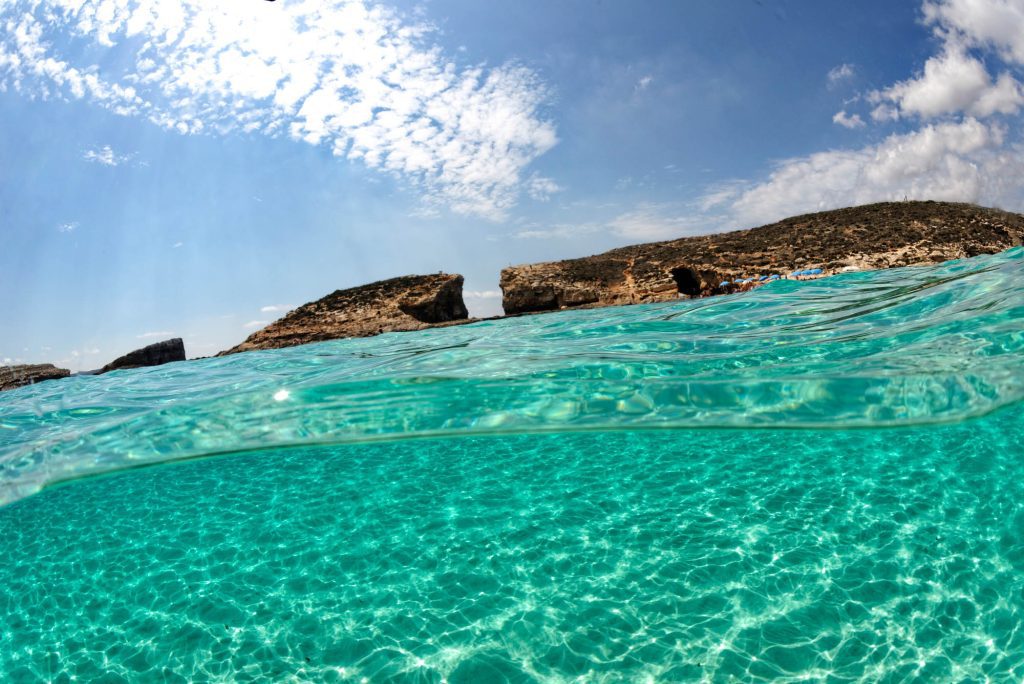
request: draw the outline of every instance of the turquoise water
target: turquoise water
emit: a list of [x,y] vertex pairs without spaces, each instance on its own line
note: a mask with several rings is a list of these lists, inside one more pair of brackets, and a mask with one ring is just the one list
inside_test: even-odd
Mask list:
[[580,681],[1021,681],[1024,664],[1024,249],[940,266],[854,274],[806,283],[780,282],[740,296],[536,316],[200,361],[41,384],[0,395],[0,556],[0,670],[12,681]]

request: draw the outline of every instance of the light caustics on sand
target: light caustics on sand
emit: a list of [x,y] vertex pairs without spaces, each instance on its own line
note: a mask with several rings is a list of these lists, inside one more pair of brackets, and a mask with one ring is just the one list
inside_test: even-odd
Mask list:
[[[5,501],[0,520],[0,670],[13,680],[244,681],[985,681],[1021,680],[1024,657],[1024,249],[939,266],[845,275],[811,283],[775,283],[750,294],[666,304],[558,313],[193,362],[23,388],[0,396],[0,454]],[[78,478],[76,482],[27,496],[42,485]],[[197,457],[174,466],[128,469]]]

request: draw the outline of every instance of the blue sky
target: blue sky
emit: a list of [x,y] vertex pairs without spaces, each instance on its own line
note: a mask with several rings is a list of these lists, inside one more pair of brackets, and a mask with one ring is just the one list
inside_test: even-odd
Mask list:
[[753,226],[798,213],[885,199],[951,199],[1024,210],[1020,117],[1024,94],[1024,0],[940,0],[840,3],[729,0],[711,3],[590,1],[485,3],[474,0],[430,0],[423,2],[204,0],[3,0],[0,14],[0,363],[51,362],[77,370],[94,368],[146,343],[181,335],[190,357],[216,354],[293,307],[337,289],[407,273],[446,271],[465,274],[468,307],[475,316],[499,313],[498,271],[506,265],[596,253],[618,245]]

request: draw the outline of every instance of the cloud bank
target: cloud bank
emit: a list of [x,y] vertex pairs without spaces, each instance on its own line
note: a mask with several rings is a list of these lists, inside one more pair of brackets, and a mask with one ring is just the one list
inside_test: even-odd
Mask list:
[[[1018,78],[1024,65],[1024,0],[926,0],[921,7],[922,22],[934,32],[938,49],[915,75],[869,94],[863,100],[876,127],[901,124],[908,129],[889,133],[879,142],[856,149],[829,150],[778,161],[766,179],[756,182],[737,182],[709,190],[699,204],[706,225],[726,229],[752,227],[796,214],[871,202],[922,199],[972,202],[1017,210],[1024,209],[1024,147],[1018,133],[1019,113],[1024,104],[1024,88]],[[860,114],[842,110],[833,117],[834,123],[852,130],[864,130],[868,124]],[[830,84],[848,77],[853,73],[842,65],[829,73]],[[990,74],[990,66],[1001,61],[1004,68],[996,75]]]
[[[921,6],[921,23],[934,33],[936,50],[914,75],[879,89],[844,101],[844,108],[832,117],[833,124],[869,136],[870,143],[859,147],[825,150],[778,160],[762,179],[732,180],[707,187],[697,198],[687,201],[637,204],[635,208],[601,220],[527,227],[513,236],[522,239],[581,239],[594,234],[613,235],[628,243],[753,227],[794,215],[872,202],[928,199],[970,202],[1024,211],[1024,143],[1019,133],[1020,115],[1024,107],[1024,0],[926,0]],[[825,86],[832,90],[860,75],[854,65],[843,63],[828,72]],[[620,182],[615,189],[623,190],[632,182]]]
[[92,148],[85,151],[82,156],[82,160],[107,166],[116,167],[129,161],[133,158],[134,154],[120,154],[116,152],[108,145],[97,148]]
[[157,0],[10,0],[0,5],[0,88],[13,89],[33,97],[86,100],[121,115],[144,117],[159,126],[185,134],[238,132],[282,136],[330,148],[335,155],[388,174],[418,189],[428,204],[447,207],[457,213],[503,218],[523,194],[558,186],[525,171],[531,162],[557,144],[555,126],[542,112],[550,93],[535,72],[513,62],[494,67],[458,65],[429,41],[434,29],[364,0],[295,0],[273,3],[244,0],[161,2]]

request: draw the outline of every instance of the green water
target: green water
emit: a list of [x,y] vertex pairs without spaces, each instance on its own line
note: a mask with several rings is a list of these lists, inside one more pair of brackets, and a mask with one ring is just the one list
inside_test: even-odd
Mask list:
[[0,395],[0,516],[0,671],[8,681],[354,681],[480,682],[669,681],[1021,681],[1024,672],[1024,250],[942,266],[846,276],[808,284],[782,283],[739,297],[539,316],[366,340],[353,340],[44,384]]

